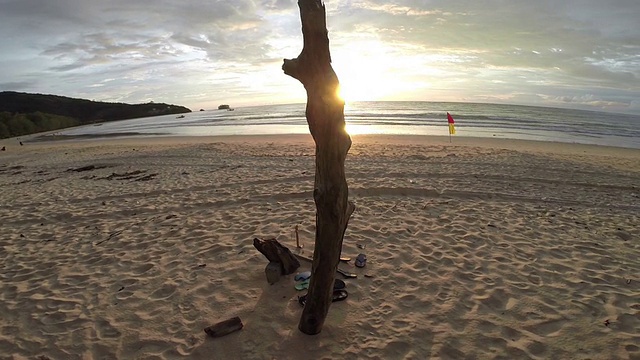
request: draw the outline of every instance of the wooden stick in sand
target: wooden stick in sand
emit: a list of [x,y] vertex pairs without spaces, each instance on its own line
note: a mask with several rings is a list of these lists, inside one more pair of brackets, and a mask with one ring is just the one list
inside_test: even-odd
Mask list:
[[208,335],[214,338],[221,337],[229,334],[233,332],[241,330],[243,326],[241,319],[238,317],[233,317],[233,318],[217,323],[204,329],[204,332]]

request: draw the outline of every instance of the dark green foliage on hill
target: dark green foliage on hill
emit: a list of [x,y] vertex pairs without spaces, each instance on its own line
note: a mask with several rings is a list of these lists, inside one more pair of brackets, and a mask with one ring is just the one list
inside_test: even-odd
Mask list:
[[53,130],[74,126],[101,122],[190,112],[190,110],[185,107],[160,103],[134,104],[98,102],[82,99],[77,99],[60,96],[11,92],[0,92],[0,138],[19,136],[37,132]]
[[38,112],[26,114],[12,114],[8,112],[0,112],[0,138],[16,137],[40,132],[53,130],[80,125],[79,121],[75,119],[63,116],[49,114]]

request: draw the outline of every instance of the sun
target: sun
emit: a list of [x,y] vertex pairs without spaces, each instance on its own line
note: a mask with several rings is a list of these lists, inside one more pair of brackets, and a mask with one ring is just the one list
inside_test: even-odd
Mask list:
[[399,84],[394,84],[394,81],[388,76],[383,75],[376,69],[375,65],[368,65],[364,67],[350,68],[351,66],[356,67],[355,64],[347,64],[343,70],[339,65],[337,71],[340,84],[337,90],[337,95],[346,102],[361,101],[376,101],[390,94],[399,87]]
[[403,82],[401,78],[397,76],[397,67],[394,57],[388,55],[392,53],[383,44],[378,42],[364,41],[351,44],[347,46],[338,48],[332,56],[332,64],[340,82],[337,95],[346,102],[363,101],[374,101],[388,98],[401,91],[406,90],[409,85]]
[[369,79],[365,76],[345,76],[344,80],[340,80],[340,84],[337,89],[337,96],[346,102],[361,101],[372,101],[379,100],[387,94],[389,93],[383,84],[385,82],[380,79]]

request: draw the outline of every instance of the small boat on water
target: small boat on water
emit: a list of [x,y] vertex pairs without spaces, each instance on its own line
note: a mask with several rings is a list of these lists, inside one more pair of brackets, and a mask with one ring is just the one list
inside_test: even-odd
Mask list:
[[180,119],[186,117],[183,115],[179,115],[181,116],[177,116],[176,119]]

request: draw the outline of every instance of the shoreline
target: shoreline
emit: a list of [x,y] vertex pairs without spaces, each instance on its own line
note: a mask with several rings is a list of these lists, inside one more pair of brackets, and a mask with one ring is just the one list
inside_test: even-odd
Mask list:
[[[81,135],[61,136],[50,138],[42,134],[35,134],[12,138],[0,139],[0,144],[4,146],[21,140],[26,144],[41,144],[45,146],[57,143],[86,143],[91,142],[97,144],[129,144],[133,143],[148,144],[166,143],[171,144],[181,143],[186,144],[191,143],[195,144],[216,141],[228,142],[257,141],[289,141],[300,142],[313,141],[310,134],[260,134],[183,136],[160,134],[132,133],[111,133],[96,135]],[[607,151],[640,152],[637,148],[606,145],[536,140],[486,137],[454,136],[449,143],[449,136],[432,135],[382,134],[357,134],[351,136],[353,142],[363,141],[367,143],[375,142],[414,145],[482,146],[487,147],[504,146],[505,148],[517,150],[520,145],[525,149],[533,150],[540,147],[555,146],[552,150],[562,147],[574,147],[583,150],[590,150],[599,149]]]
[[[554,155],[612,156],[624,158],[630,161],[640,159],[640,149],[600,145],[546,141],[459,136],[453,138],[450,144],[448,136],[415,135],[362,134],[364,135],[352,135],[352,146],[359,144],[388,144],[408,146],[427,146],[496,148],[534,153],[544,153]],[[141,145],[192,145],[216,142],[241,143],[304,143],[313,145],[313,140],[310,134],[245,135],[195,136],[172,136],[152,135],[130,136],[98,137],[88,136],[72,137],[60,139],[33,139],[43,135],[37,134],[27,137],[20,137],[26,147],[17,146],[17,138],[0,139],[0,146],[6,146],[16,149],[44,149],[48,147],[105,146],[114,145],[118,146]],[[640,163],[636,165],[632,168],[640,167]]]
[[[457,138],[463,137],[513,139],[599,145],[640,149],[638,121],[640,117],[629,115],[619,118],[608,116],[604,113],[593,112],[588,114],[581,110],[537,107],[525,109],[518,105],[482,104],[451,103],[451,107],[444,108],[442,103],[421,102],[411,105],[400,102],[380,102],[379,106],[357,105],[345,113],[346,127],[353,133],[400,135],[434,135],[447,136],[445,111],[449,111],[459,122]],[[92,125],[61,129],[54,131],[66,139],[82,138],[117,137],[132,135],[139,137],[154,136],[202,136],[267,134],[308,134],[308,125],[304,117],[304,107],[282,104],[241,108],[234,112],[221,114],[195,112],[179,122],[171,115],[100,123],[100,128]]]

